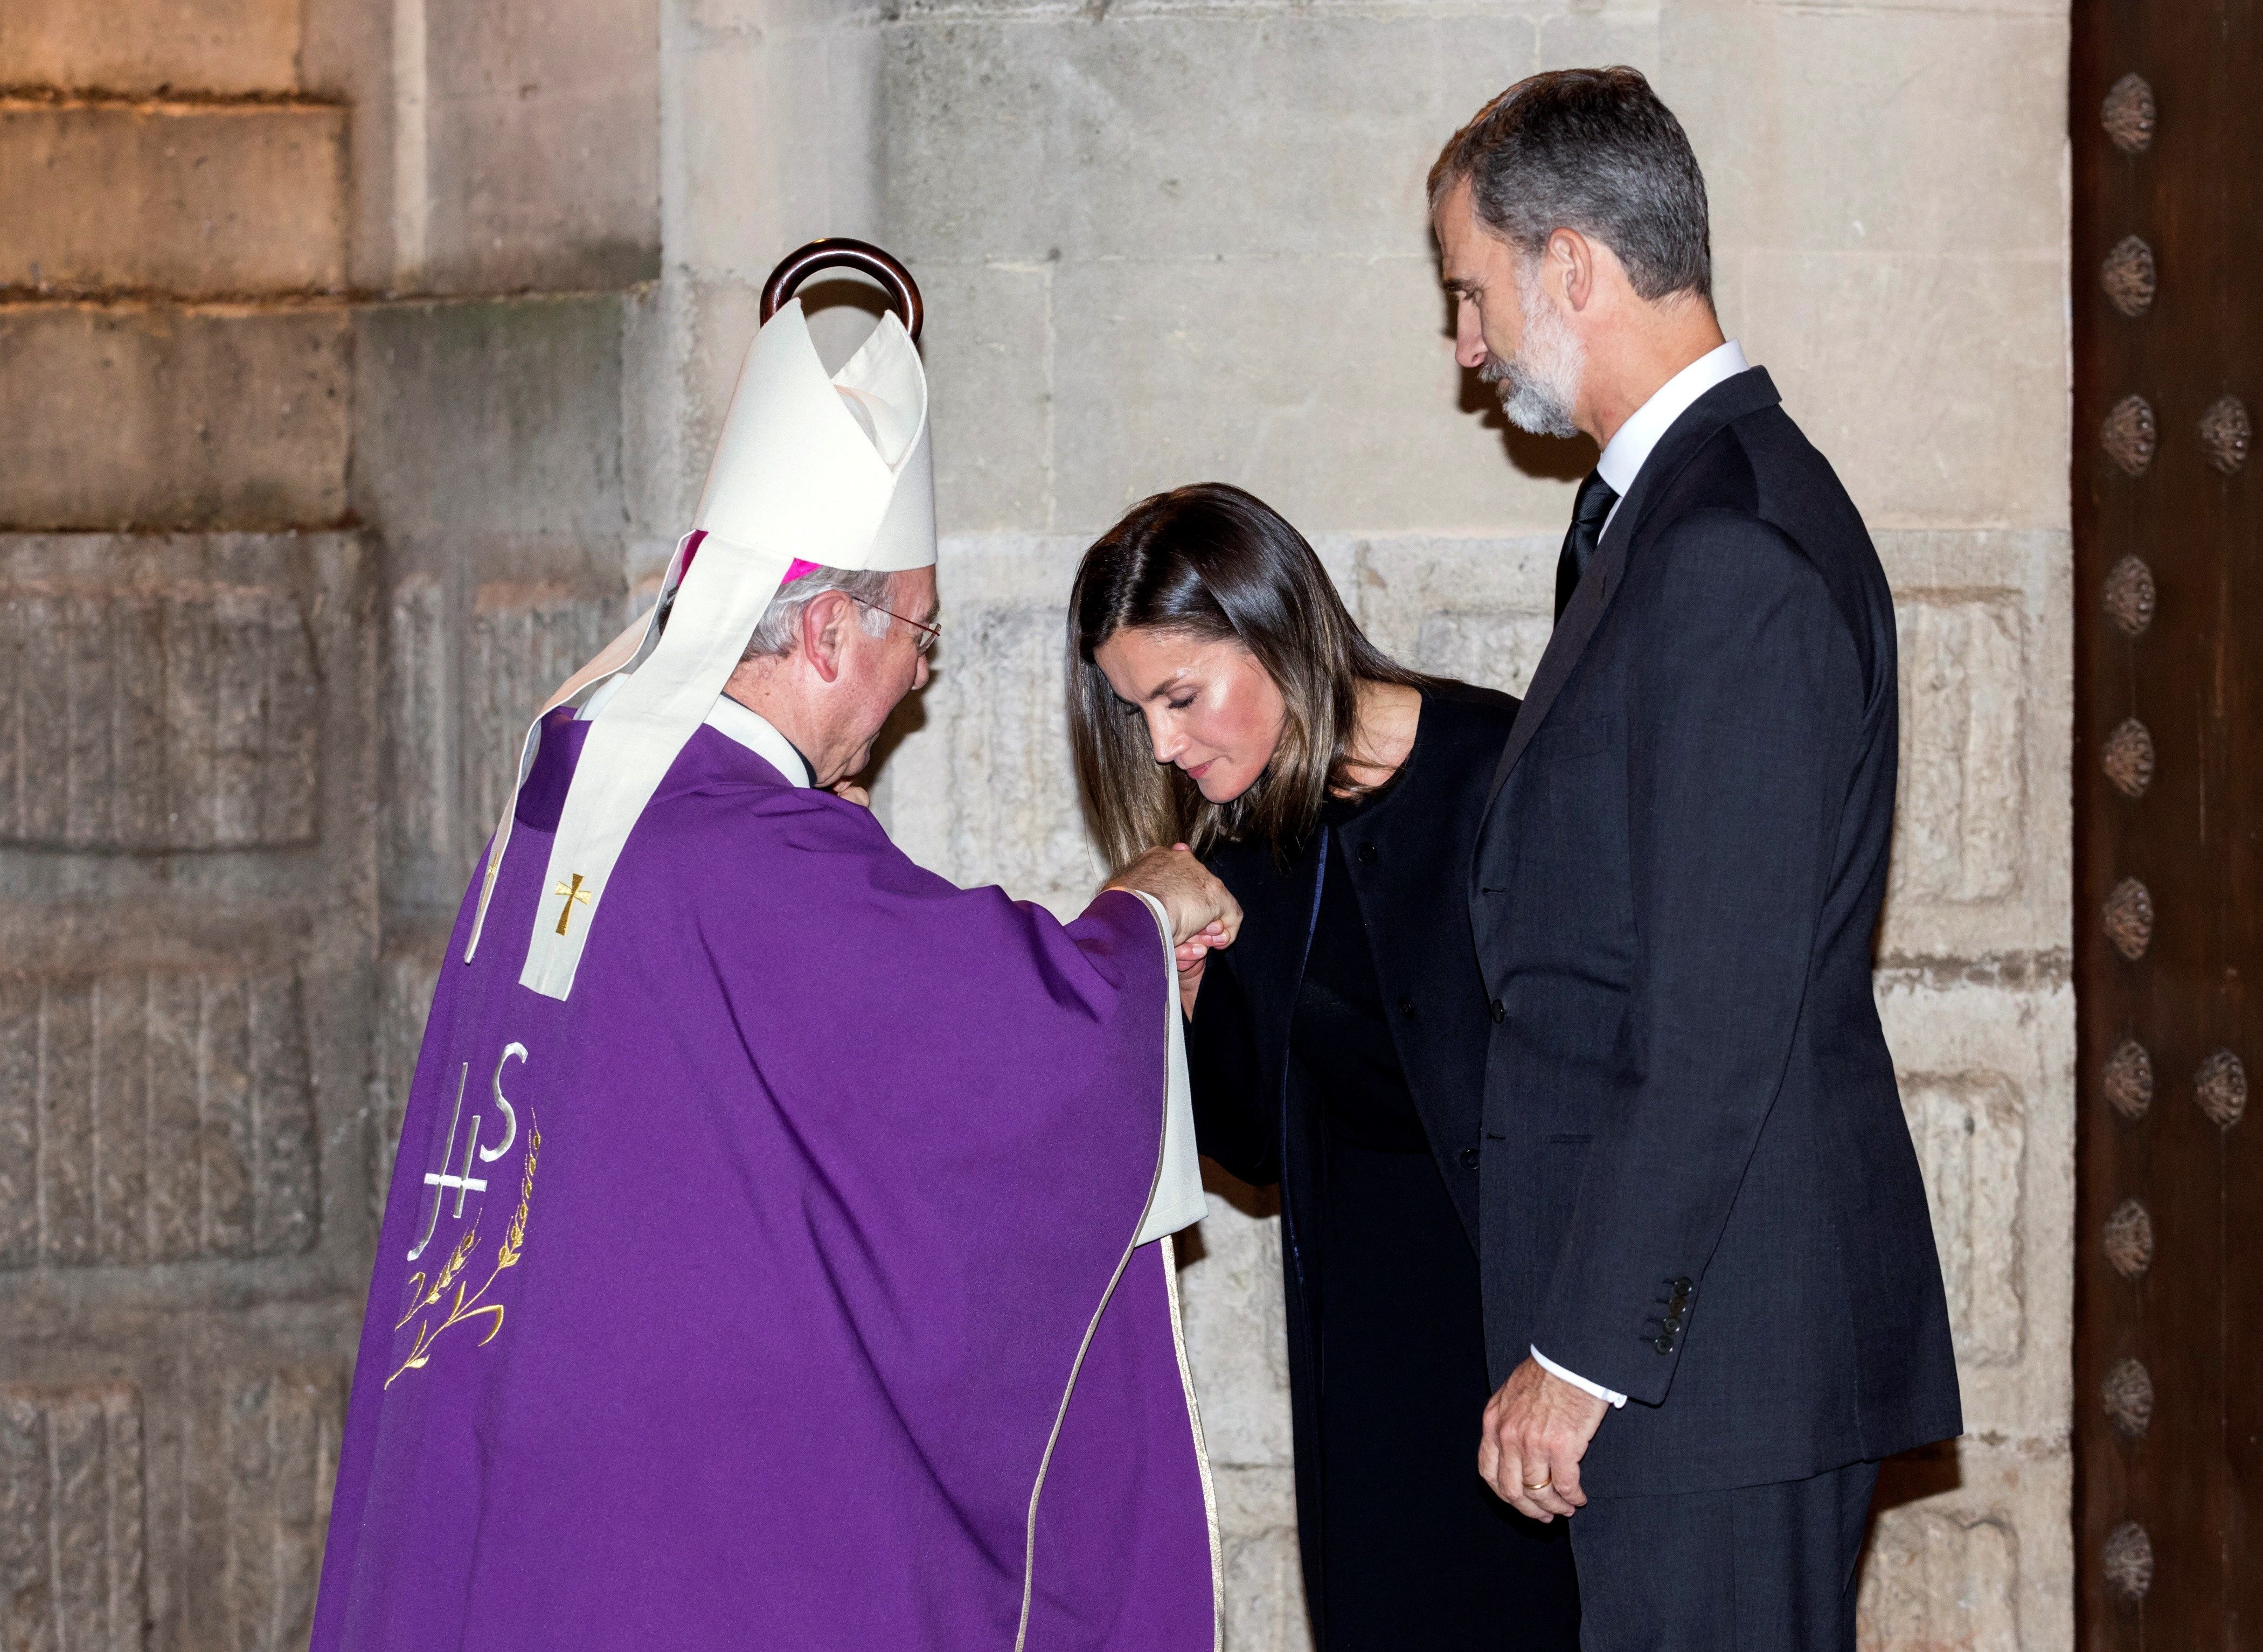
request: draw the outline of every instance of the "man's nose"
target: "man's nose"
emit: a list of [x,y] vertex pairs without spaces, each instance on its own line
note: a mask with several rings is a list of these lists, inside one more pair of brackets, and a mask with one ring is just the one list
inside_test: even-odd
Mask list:
[[1488,351],[1483,335],[1481,316],[1477,306],[1466,299],[1457,300],[1456,360],[1464,368],[1477,369],[1485,366],[1488,359]]

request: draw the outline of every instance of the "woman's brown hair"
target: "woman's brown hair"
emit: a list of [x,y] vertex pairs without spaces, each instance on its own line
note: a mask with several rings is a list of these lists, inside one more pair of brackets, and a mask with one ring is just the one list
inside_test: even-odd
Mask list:
[[[1209,482],[1184,487],[1140,502],[1087,551],[1077,573],[1069,611],[1069,725],[1078,782],[1091,823],[1111,866],[1119,867],[1147,848],[1183,840],[1202,854],[1223,841],[1256,837],[1284,851],[1312,830],[1330,786],[1345,787],[1345,749],[1353,736],[1360,681],[1422,685],[1428,679],[1395,663],[1364,637],[1308,542],[1285,519],[1244,489]],[[1211,804],[1177,767],[1157,763],[1139,710],[1117,698],[1093,656],[1110,637],[1125,629],[1170,631],[1203,641],[1231,639],[1247,649],[1280,690],[1286,711],[1280,741],[1263,774],[1239,799]]]

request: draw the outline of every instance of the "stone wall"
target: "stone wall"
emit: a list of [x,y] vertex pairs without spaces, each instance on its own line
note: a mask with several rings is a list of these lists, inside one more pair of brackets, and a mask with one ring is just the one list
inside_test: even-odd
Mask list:
[[[907,849],[938,869],[1073,909],[1095,882],[1061,744],[1060,611],[1075,555],[1132,498],[1197,477],[1251,486],[1305,528],[1377,640],[1423,667],[1516,688],[1545,646],[1553,555],[1586,453],[1514,435],[1450,359],[1420,191],[1438,142],[1493,91],[1542,65],[1626,60],[1650,71],[1688,123],[1711,180],[1723,316],[1842,473],[1876,533],[1902,616],[1904,803],[1878,985],[1949,1273],[1972,1433],[1956,1448],[1891,1470],[1862,1600],[1866,1646],[2050,1648],[2071,1640],[2067,1369],[2071,1174],[2063,6],[2056,0],[1963,4],[1461,0],[12,0],[0,25],[0,1641],[39,1647],[278,1648],[303,1641],[368,1250],[442,938],[531,703],[625,617],[686,520],[771,261],[814,234],[864,234],[906,256],[928,292],[948,638],[881,771],[877,805]],[[1231,1647],[1300,1646],[1276,1228],[1265,1195],[1219,1180],[1182,1277],[1227,1540]],[[828,282],[820,342],[846,351],[869,300]]]
[[[885,803],[906,846],[955,875],[1074,904],[1094,880],[1061,757],[1060,612],[1075,555],[1126,504],[1164,485],[1211,477],[1254,489],[1305,529],[1375,639],[1420,667],[1518,689],[1545,645],[1555,552],[1587,453],[1511,434],[1450,359],[1420,186],[1439,142],[1493,91],[1540,67],[1621,60],[1645,68],[1687,122],[1711,183],[1722,316],[1837,466],[1875,531],[1897,598],[1903,650],[1904,775],[1891,909],[1879,940],[1879,998],[1927,1177],[1955,1315],[1970,1434],[1955,1448],[1890,1467],[1861,1603],[1866,1648],[2045,1648],[2071,1641],[2069,1392],[2072,1002],[2067,983],[2069,622],[2062,8],[2052,0],[1940,8],[1732,4],[1326,4],[915,0],[878,20],[879,183],[869,222],[928,286],[949,635],[920,728],[893,757]],[[1265,1202],[1220,1181],[1184,1285],[1230,1544],[1233,1646],[1299,1645],[1275,1227]]]
[[625,606],[622,343],[637,288],[658,270],[656,31],[651,6],[580,0],[568,24],[521,0],[11,0],[0,19],[0,1645],[242,1652],[305,1645],[381,1184],[430,983],[430,958],[496,801],[502,729]]

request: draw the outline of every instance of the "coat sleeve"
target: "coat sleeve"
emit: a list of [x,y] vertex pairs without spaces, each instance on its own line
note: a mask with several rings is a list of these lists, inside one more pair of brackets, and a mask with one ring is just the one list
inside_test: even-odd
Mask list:
[[1777,529],[1742,513],[1706,511],[1677,524],[1644,554],[1659,559],[1662,585],[1646,594],[1650,627],[1625,698],[1629,868],[1638,953],[1623,1047],[1622,1093],[1595,1139],[1533,1340],[1553,1361],[1642,1402],[1663,1402],[1692,1318],[1703,1313],[1703,1277],[1787,1069],[1851,777],[1865,690],[1852,631],[1812,563]]
[[1201,1152],[1241,1179],[1260,1186],[1280,1179],[1276,1098],[1266,1096],[1256,1051],[1254,1026],[1230,948],[1211,954],[1188,1031],[1187,1051],[1198,1145]]

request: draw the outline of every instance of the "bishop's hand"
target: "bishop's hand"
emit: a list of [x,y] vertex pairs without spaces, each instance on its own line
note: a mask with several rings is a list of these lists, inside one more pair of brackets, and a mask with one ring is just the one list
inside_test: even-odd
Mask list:
[[1174,942],[1183,963],[1185,948],[1199,940],[1204,946],[1230,945],[1238,932],[1242,916],[1239,904],[1224,885],[1198,861],[1185,844],[1146,851],[1118,872],[1103,888],[1146,893],[1160,901],[1170,921]]

